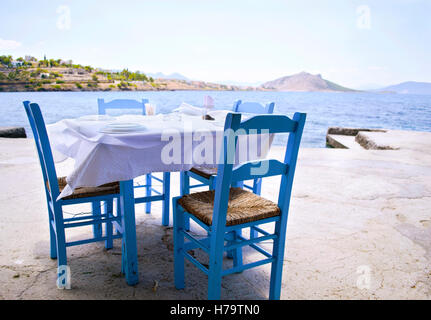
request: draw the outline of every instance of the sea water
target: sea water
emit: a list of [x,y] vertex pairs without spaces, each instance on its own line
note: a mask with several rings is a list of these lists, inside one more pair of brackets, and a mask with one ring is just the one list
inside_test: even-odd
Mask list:
[[[27,133],[31,136],[30,130],[22,102],[26,100],[40,104],[47,125],[63,119],[80,117],[80,116],[97,114],[97,98],[103,98],[107,101],[115,99],[149,99],[151,103],[157,105],[157,113],[168,113],[184,102],[197,106],[202,106],[206,94],[214,97],[216,109],[232,110],[235,101],[240,100],[246,102],[250,101],[263,103],[276,102],[275,113],[291,116],[296,112],[303,112],[308,114],[303,138],[302,147],[316,148],[325,147],[325,137],[328,128],[333,126],[424,131],[431,131],[431,95],[423,95],[378,94],[368,93],[277,92],[237,91],[173,91],[143,92],[130,91],[126,92],[34,92],[0,93],[0,126],[22,126],[26,128]],[[283,144],[286,140],[285,135],[276,138],[275,144]],[[130,110],[126,113],[132,113],[137,111]]]

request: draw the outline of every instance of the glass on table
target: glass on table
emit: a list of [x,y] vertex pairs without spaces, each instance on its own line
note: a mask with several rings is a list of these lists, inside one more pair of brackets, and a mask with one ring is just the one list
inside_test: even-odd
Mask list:
[[154,104],[147,103],[146,105],[145,103],[146,115],[149,116],[155,116],[157,111],[157,106]]

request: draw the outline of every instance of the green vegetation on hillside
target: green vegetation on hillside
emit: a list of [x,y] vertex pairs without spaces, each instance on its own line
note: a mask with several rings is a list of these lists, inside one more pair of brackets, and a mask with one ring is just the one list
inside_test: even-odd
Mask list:
[[245,90],[239,87],[208,83],[200,81],[183,81],[172,79],[154,79],[138,71],[134,72],[127,69],[120,71],[115,71],[96,69],[92,67],[74,63],[71,60],[67,61],[60,59],[47,59],[39,60],[30,56],[22,57],[15,59],[11,56],[4,55],[0,57],[0,91],[7,91],[11,92],[20,91],[96,91],[124,90],[125,91],[134,90],[143,91],[168,90]]
[[[104,89],[109,90],[117,87],[122,90],[129,90],[129,87],[138,87],[130,82],[137,82],[148,83],[150,86],[154,81],[154,79],[138,71],[133,73],[126,68],[120,72],[105,71],[96,69],[90,66],[84,66],[80,64],[75,64],[71,61],[64,61],[61,59],[47,59],[39,60],[33,57],[19,58],[15,60],[12,56],[4,56],[0,56],[0,80],[5,89],[9,85],[17,89],[21,86],[28,90],[86,90],[92,90],[98,88],[100,83],[112,83]],[[51,84],[52,82],[46,80],[56,80],[56,86],[43,87],[43,85]],[[111,84],[119,82],[117,86]]]

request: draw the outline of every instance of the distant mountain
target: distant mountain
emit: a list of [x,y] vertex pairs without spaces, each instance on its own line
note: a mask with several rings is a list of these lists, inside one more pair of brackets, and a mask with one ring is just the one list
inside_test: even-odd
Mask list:
[[317,91],[330,92],[354,92],[355,90],[344,87],[324,79],[322,77],[320,74],[314,75],[304,72],[290,76],[283,77],[275,80],[264,83],[261,88],[270,90],[283,91],[311,92]]
[[155,79],[169,79],[180,80],[191,81],[188,78],[178,73],[166,74],[159,72],[157,73],[146,73],[146,75]]
[[399,84],[386,87],[381,89],[375,90],[373,91],[380,92],[389,92],[401,94],[412,94],[427,95],[431,95],[431,83],[423,82],[419,82],[409,81],[411,82],[406,82]]

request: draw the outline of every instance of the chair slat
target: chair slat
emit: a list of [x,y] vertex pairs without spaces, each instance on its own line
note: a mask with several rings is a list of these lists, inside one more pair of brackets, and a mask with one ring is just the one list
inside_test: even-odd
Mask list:
[[232,182],[249,180],[273,176],[282,175],[286,174],[289,166],[277,160],[273,159],[271,160],[265,160],[257,162],[249,162],[244,164],[233,170],[232,175]]
[[256,102],[243,102],[240,100],[235,103],[234,108],[234,112],[244,113],[265,114],[272,114],[274,111],[275,103],[267,103],[266,107]]
[[142,110],[142,114],[145,115],[146,113],[145,104],[149,103],[149,99],[143,99],[142,101],[138,101],[130,99],[119,99],[113,100],[109,102],[105,102],[104,99],[98,99],[98,102],[99,114],[104,115],[106,114],[106,110],[111,109],[138,109]]
[[238,130],[238,135],[246,135],[250,134],[250,130],[260,130],[262,131],[257,133],[275,134],[276,133],[286,133],[295,132],[297,128],[297,123],[286,116],[276,115],[260,115],[249,119],[241,123],[240,128],[244,130]]

